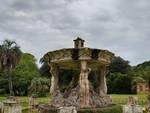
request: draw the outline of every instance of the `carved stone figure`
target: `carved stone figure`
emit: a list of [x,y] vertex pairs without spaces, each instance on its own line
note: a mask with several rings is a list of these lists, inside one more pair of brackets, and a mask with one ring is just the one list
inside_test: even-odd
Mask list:
[[87,67],[87,62],[85,61],[81,61],[81,71],[79,80],[80,88],[80,102],[81,108],[85,107],[89,107],[89,85],[88,76],[91,70],[91,69]]
[[106,66],[101,66],[100,71],[101,69],[100,80],[99,93],[100,96],[106,96],[107,94],[107,88],[106,77],[107,71]]

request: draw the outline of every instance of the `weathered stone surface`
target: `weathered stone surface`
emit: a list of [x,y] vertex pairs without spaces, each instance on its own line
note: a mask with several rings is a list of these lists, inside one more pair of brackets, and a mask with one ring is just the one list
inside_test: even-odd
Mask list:
[[38,109],[38,113],[58,113],[58,108],[56,108],[48,104],[43,104],[45,105],[39,105]]
[[137,105],[123,105],[123,113],[143,113],[143,110],[141,106]]
[[58,83],[58,72],[57,68],[55,64],[50,64],[50,72],[52,76],[51,79],[51,83],[50,92],[52,96],[58,96],[56,95],[60,94]]
[[104,65],[100,67],[100,73],[101,71],[100,76],[100,80],[99,93],[100,96],[106,96],[107,94],[107,85],[106,81],[107,69],[105,65]]
[[29,97],[29,107],[32,108],[36,108],[38,106],[39,102],[38,103],[38,98],[34,96],[30,96],[32,97]]
[[[77,108],[81,108],[80,103],[80,87],[78,84],[78,86],[72,89],[68,95],[68,97],[64,98],[61,94],[61,96],[54,97],[50,103],[51,103],[51,106],[55,107],[70,106],[75,106]],[[97,94],[94,90],[92,85],[90,83],[89,98],[89,105],[91,108],[95,108],[107,106],[112,104],[112,101],[110,97],[106,95],[104,96],[99,96],[99,94]]]
[[133,96],[129,96],[127,105],[123,105],[123,113],[143,113],[143,109],[142,106],[138,105],[138,98]]
[[149,84],[148,81],[144,80],[139,80],[141,81],[137,81],[136,84],[136,89],[137,93],[149,92],[150,90]]
[[80,93],[79,97],[80,95],[80,106],[81,108],[88,107],[89,107],[89,104],[90,99],[89,95],[90,97],[89,92],[89,85],[88,76],[91,70],[91,69],[87,67],[87,62],[85,61],[81,61],[81,71],[79,79]]
[[10,101],[6,101],[4,102],[3,103],[4,107],[3,108],[3,112],[1,113],[22,113],[22,108],[20,104],[15,102]]
[[[80,109],[76,109],[77,111],[77,113],[98,113],[105,112],[108,111],[106,112],[111,113],[111,111],[118,111],[120,113],[122,112],[122,110],[120,106],[115,105],[111,105],[106,107],[92,108]],[[37,113],[58,113],[59,112],[59,108],[55,108],[47,104],[48,105],[40,105],[38,110],[39,112]],[[70,105],[69,107],[71,107]]]
[[3,109],[3,104],[4,103],[0,102],[0,113],[2,113]]
[[138,103],[138,97],[133,96],[129,96],[128,101],[128,105],[137,105]]
[[[84,47],[86,48],[77,48],[79,49],[72,48],[62,49],[50,52],[49,52],[43,56],[44,60],[48,62],[55,63],[59,64],[61,67],[61,68],[65,68],[72,69],[72,67],[68,66],[68,63],[72,64],[73,63],[72,61],[82,60],[86,60],[90,62],[90,61],[95,60],[97,61],[97,64],[93,65],[91,65],[92,67],[90,68],[92,68],[96,65],[102,64],[100,63],[108,64],[110,63],[114,55],[114,54],[106,50],[96,49],[90,48]],[[77,67],[75,67],[76,65],[72,66],[75,68]],[[60,64],[63,62],[63,65]]]
[[58,111],[58,113],[77,113],[76,108],[74,107],[60,107]]

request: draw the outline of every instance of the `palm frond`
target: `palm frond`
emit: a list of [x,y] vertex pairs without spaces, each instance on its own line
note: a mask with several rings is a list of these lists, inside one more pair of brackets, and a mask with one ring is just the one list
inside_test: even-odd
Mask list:
[[0,53],[1,51],[0,55],[0,59],[1,67],[5,69],[15,68],[18,63],[19,63],[21,56],[22,52],[21,52],[20,48],[15,41],[11,41],[7,39],[6,40],[5,39],[3,43],[0,47]]

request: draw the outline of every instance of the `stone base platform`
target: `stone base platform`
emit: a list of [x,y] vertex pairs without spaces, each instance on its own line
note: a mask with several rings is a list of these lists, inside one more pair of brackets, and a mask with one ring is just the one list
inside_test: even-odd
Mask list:
[[[102,113],[104,111],[110,111],[110,112],[111,113],[111,111],[113,111],[114,110],[118,112],[118,113],[122,113],[122,110],[121,106],[118,106],[114,104],[110,105],[106,107],[96,108],[91,108],[77,109],[77,112],[78,113],[87,113],[88,112],[92,113],[96,112],[97,113]],[[56,108],[51,106],[47,104],[41,104],[43,105],[39,105],[38,110],[39,112],[37,113],[61,113],[60,110],[60,108]],[[74,113],[76,113],[76,112],[71,112]],[[62,113],[64,113],[63,111]],[[66,111],[65,113],[67,113]],[[70,113],[72,113],[70,112],[68,112]]]

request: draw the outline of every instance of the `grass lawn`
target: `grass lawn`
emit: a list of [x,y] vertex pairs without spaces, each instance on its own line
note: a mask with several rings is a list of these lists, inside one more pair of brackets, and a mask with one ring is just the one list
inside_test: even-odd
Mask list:
[[146,105],[147,103],[147,95],[149,94],[142,94],[132,95],[118,94],[113,94],[111,95],[112,97],[113,102],[117,104],[122,105],[127,103],[129,95],[130,96],[134,96],[138,97],[138,103],[141,105]]

